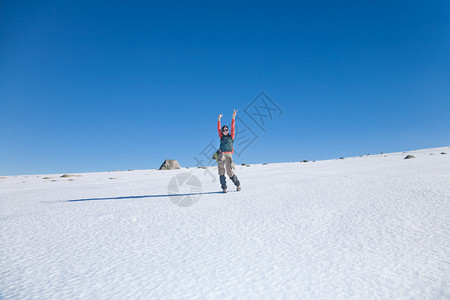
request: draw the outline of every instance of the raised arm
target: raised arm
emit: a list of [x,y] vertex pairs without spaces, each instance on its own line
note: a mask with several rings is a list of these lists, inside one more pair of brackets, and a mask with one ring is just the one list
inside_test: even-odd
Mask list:
[[231,126],[231,132],[230,134],[232,139],[234,140],[235,136],[235,118],[237,111],[238,110],[234,110],[233,112]]
[[220,114],[219,114],[217,126],[218,126],[218,133],[220,138],[222,137],[221,124],[221,117],[224,115]]

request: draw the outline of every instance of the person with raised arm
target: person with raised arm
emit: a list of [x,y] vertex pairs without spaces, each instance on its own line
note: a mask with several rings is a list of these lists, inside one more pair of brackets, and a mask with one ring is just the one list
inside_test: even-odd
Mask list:
[[220,147],[217,153],[216,158],[218,165],[218,170],[221,187],[224,193],[228,192],[227,191],[227,187],[225,174],[225,170],[229,177],[237,188],[237,192],[241,190],[240,182],[237,177],[234,173],[232,169],[233,162],[232,158],[233,150],[233,144],[235,137],[235,117],[238,110],[233,110],[232,120],[231,125],[231,132],[227,125],[221,126],[221,120],[222,114],[219,114],[217,127],[220,140]]

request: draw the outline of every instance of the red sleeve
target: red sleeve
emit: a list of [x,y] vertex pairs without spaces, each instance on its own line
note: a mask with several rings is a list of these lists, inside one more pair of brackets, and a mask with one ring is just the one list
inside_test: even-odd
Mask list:
[[221,126],[221,122],[219,119],[217,124],[218,128],[218,132],[220,139],[222,137]]
[[231,137],[234,141],[235,135],[235,120],[233,117],[231,124]]

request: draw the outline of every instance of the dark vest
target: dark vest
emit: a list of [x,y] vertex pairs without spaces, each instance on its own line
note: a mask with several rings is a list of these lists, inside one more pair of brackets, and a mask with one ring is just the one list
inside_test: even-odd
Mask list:
[[233,148],[233,142],[234,142],[230,135],[222,135],[221,139],[220,140],[220,149],[224,152],[231,152]]

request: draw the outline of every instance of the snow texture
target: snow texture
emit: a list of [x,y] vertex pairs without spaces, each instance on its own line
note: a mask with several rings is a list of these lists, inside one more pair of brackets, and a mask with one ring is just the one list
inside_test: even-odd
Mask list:
[[[237,166],[236,171],[242,185],[242,192],[221,193],[216,166],[205,169],[193,168],[167,171],[145,170],[75,174],[82,176],[63,177],[59,174],[16,176],[0,178],[0,299],[121,299],[125,298],[184,299],[275,299],[450,299],[450,153],[450,147],[428,149],[312,162],[299,162]],[[200,181],[201,187],[184,185],[170,191],[169,182],[179,182],[174,176],[185,173]],[[234,186],[228,178],[229,191],[234,191]],[[403,159],[408,154],[415,155],[415,159]],[[183,195],[168,197],[172,193]]]

